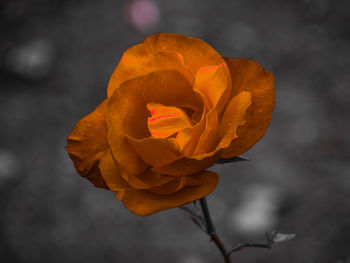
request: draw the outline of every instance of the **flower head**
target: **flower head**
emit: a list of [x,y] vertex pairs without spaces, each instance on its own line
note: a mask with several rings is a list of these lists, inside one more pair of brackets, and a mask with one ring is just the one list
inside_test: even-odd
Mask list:
[[216,173],[204,170],[214,164],[221,158],[229,158],[242,154],[255,144],[264,134],[270,122],[274,105],[274,79],[271,73],[264,70],[258,63],[248,59],[234,59],[221,57],[210,45],[199,39],[178,34],[160,33],[148,37],[143,43],[132,47],[126,51],[110,79],[107,91],[107,98],[91,113],[79,121],[68,138],[67,150],[79,174],[87,178],[97,187],[105,188],[115,192],[118,199],[135,214],[145,216],[162,210],[180,206],[206,196],[215,189],[219,178]]

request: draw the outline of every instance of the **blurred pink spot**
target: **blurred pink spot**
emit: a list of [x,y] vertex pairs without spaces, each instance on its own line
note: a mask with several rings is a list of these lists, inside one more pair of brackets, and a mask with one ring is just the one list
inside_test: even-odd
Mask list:
[[154,1],[150,0],[133,0],[127,4],[127,17],[129,21],[133,26],[139,30],[144,31],[151,29],[156,26],[159,20],[160,16],[160,11],[158,7]]

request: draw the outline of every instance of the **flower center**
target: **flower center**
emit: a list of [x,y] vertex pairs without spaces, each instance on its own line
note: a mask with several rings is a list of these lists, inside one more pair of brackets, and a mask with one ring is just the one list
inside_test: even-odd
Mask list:
[[148,128],[152,136],[158,138],[178,137],[178,132],[184,129],[192,126],[192,122],[186,113],[181,109],[176,107],[170,106],[166,106],[161,104],[155,103],[148,103],[147,108],[151,115],[148,119]]

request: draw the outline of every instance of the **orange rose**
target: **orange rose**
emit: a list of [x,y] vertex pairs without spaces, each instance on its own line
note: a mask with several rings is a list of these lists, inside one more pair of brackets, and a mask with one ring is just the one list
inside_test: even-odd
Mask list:
[[105,188],[115,192],[118,199],[122,201],[127,208],[137,215],[145,216],[166,209],[177,207],[204,197],[214,190],[219,179],[218,174],[204,170],[213,165],[221,158],[235,157],[245,152],[261,138],[270,122],[274,105],[274,77],[257,63],[247,59],[222,58],[211,46],[199,39],[176,34],[160,33],[148,37],[142,44],[136,45],[126,51],[111,77],[107,91],[107,98],[91,113],[79,121],[68,138],[67,150],[79,174],[92,182],[96,187]]

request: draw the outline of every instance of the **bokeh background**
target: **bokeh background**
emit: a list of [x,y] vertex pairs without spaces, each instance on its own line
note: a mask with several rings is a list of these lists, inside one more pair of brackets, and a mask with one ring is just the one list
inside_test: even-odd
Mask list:
[[345,0],[235,0],[231,1],[203,0],[137,0],[132,1],[94,0],[1,0],[0,5],[0,262],[22,263],[61,262],[71,263],[80,262],[207,263],[222,262],[219,253],[206,235],[197,228],[181,209],[173,209],[144,218],[133,215],[117,201],[113,193],[95,188],[86,180],[77,175],[65,150],[65,138],[79,119],[94,109],[105,96],[107,83],[124,50],[141,41],[148,35],[159,31],[185,34],[201,38],[209,43],[224,56],[250,58],[259,62],[276,76],[277,101],[273,120],[264,139],[244,155],[250,161],[212,167],[222,176],[219,185],[208,199],[217,229],[227,244],[243,241],[264,240],[264,230],[274,228],[281,232],[297,234],[297,239],[276,245],[272,250],[246,249],[233,255],[233,262],[288,262],[350,263],[350,139],[349,134],[350,86],[350,3]]

